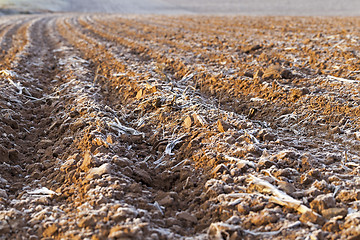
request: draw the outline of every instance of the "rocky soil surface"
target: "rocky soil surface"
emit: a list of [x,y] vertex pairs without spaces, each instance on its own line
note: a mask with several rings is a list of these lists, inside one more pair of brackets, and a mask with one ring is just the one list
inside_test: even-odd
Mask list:
[[358,239],[360,235],[360,171],[359,92],[360,76],[358,18],[222,17],[195,17],[92,15],[69,14],[0,17],[0,222],[0,239],[270,239]]

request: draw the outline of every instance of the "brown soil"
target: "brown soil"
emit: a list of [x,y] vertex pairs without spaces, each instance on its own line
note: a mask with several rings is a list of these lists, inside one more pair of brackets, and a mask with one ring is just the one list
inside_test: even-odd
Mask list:
[[0,19],[0,112],[0,239],[303,239],[357,239],[360,235],[359,199],[360,139],[359,125],[360,107],[359,86],[360,80],[358,18],[222,17],[195,17],[92,15],[65,15],[13,16]]

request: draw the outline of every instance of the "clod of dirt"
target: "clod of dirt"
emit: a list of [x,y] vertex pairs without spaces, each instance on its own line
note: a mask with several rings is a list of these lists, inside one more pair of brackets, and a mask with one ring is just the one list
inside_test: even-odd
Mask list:
[[229,239],[240,239],[244,236],[243,231],[243,230],[240,226],[232,225],[224,223],[212,223],[209,228],[207,235],[207,236],[210,240]]
[[229,124],[221,120],[218,120],[217,123],[217,127],[220,133],[221,132],[225,132],[229,130],[232,126]]
[[8,162],[9,160],[9,155],[8,148],[7,150],[4,146],[0,145],[0,158],[2,162]]
[[91,168],[87,173],[86,179],[90,180],[96,178],[96,177],[100,177],[105,174],[111,174],[113,170],[113,166],[109,163],[105,163],[99,167]]
[[191,223],[196,224],[198,221],[196,217],[191,214],[187,212],[183,211],[184,212],[180,212],[176,213],[176,218],[178,218],[180,220],[186,221]]
[[247,54],[260,49],[262,48],[262,46],[258,44],[253,45],[247,46],[242,49],[244,53],[248,53]]
[[86,152],[84,155],[82,165],[81,163],[80,169],[86,172],[93,167],[95,167],[98,163],[98,162],[94,156],[89,152]]
[[277,65],[271,65],[270,67],[265,70],[262,76],[262,77],[264,80],[277,79],[291,79],[293,76],[292,72],[290,70],[282,68],[281,66]]
[[330,208],[326,209],[323,209],[321,212],[322,216],[327,219],[330,219],[336,217],[341,217],[345,218],[348,213],[348,209],[344,208]]
[[330,208],[334,208],[335,206],[335,199],[333,196],[333,194],[327,194],[325,195],[320,195],[315,198],[310,204],[311,208],[315,211],[319,213],[320,213],[324,210]]
[[302,222],[306,224],[306,223],[311,222],[309,223],[314,223],[319,225],[323,225],[325,223],[325,219],[320,215],[316,213],[311,211],[306,211],[308,212],[303,213],[300,218],[299,220]]

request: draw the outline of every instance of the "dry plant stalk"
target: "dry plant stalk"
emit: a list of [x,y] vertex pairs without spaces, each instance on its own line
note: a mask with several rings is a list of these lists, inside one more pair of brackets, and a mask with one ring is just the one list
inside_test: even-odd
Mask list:
[[251,181],[253,184],[261,188],[261,192],[271,194],[274,196],[269,199],[269,201],[279,204],[279,205],[288,207],[293,209],[299,212],[300,213],[304,213],[308,211],[312,211],[311,209],[307,207],[300,201],[293,198],[277,188],[268,182],[252,175],[250,175]]
[[348,83],[358,83],[359,81],[348,79],[343,78],[339,77],[332,76],[328,76],[329,81],[330,80],[332,80]]

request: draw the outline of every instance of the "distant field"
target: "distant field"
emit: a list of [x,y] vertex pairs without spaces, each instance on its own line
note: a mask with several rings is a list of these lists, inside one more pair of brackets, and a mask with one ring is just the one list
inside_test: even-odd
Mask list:
[[314,16],[357,16],[360,12],[360,2],[355,0],[335,1],[337,0],[319,1],[305,0],[301,1],[281,0],[225,0],[221,1],[209,0],[200,0],[196,1],[186,0],[181,1],[173,0],[104,0],[102,1],[90,0],[13,0],[4,0],[0,2],[0,8],[14,12],[55,12],[59,11],[74,12],[100,12],[134,14],[222,14],[259,15],[269,15]]
[[65,0],[0,0],[0,8],[6,10],[11,10],[15,12],[51,12],[62,11],[68,4],[69,3]]

